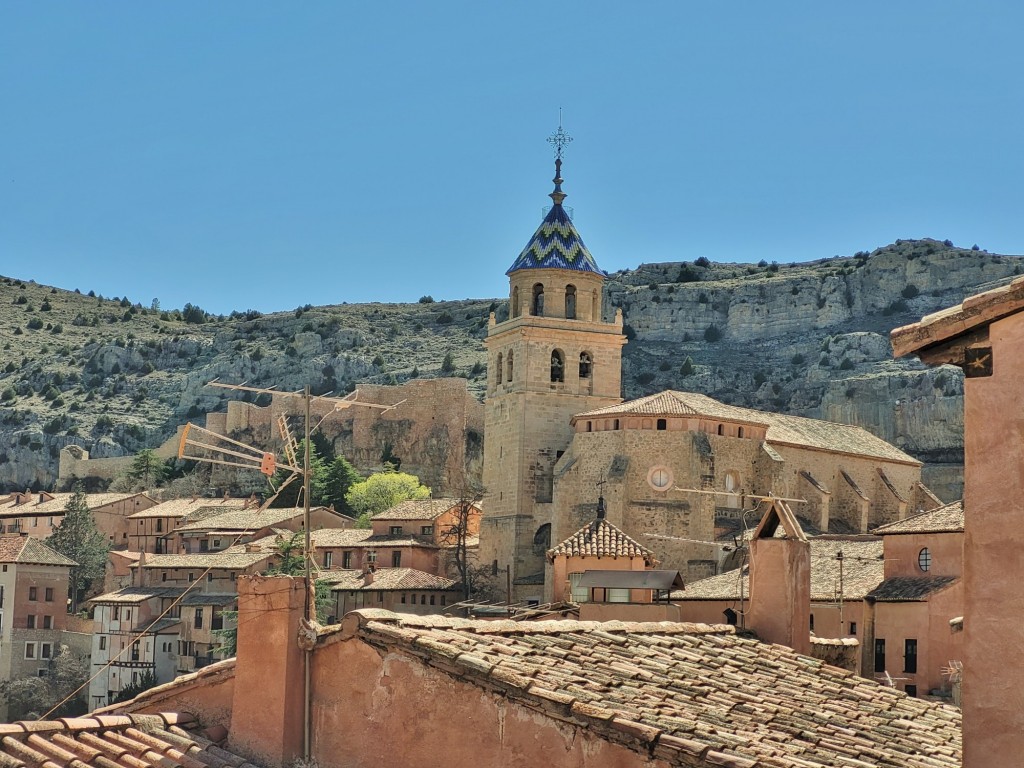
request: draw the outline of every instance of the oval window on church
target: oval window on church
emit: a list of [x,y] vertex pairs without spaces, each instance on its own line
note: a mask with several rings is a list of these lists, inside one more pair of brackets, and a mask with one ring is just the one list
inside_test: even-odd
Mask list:
[[931,566],[931,560],[932,560],[930,552],[928,548],[920,549],[918,561],[920,569],[925,572],[929,571]]
[[656,491],[666,491],[671,487],[673,480],[671,471],[666,466],[656,466],[651,469],[648,474],[648,482]]

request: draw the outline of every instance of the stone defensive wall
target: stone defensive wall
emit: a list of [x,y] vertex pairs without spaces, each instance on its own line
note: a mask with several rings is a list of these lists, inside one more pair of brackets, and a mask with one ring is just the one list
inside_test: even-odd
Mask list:
[[[91,458],[87,449],[77,445],[67,445],[59,452],[57,488],[70,488],[76,481],[94,478],[109,482],[125,472],[131,466],[134,456],[126,456],[99,458]],[[179,426],[175,434],[154,449],[154,453],[163,460],[176,457],[183,426]]]

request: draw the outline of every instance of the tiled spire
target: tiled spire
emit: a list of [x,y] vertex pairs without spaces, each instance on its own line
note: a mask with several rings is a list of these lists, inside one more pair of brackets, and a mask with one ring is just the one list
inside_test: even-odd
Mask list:
[[550,196],[554,204],[529,242],[506,273],[508,275],[521,269],[540,268],[553,268],[596,273],[603,275],[562,205],[566,196],[561,187],[563,180],[561,174],[561,147],[570,140],[560,128],[556,137],[562,137],[560,142],[555,142],[557,149],[555,168],[554,189]]

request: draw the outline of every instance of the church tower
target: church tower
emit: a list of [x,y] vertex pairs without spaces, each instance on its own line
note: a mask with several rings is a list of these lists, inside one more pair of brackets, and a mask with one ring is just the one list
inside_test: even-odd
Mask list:
[[572,415],[621,402],[622,313],[617,309],[613,322],[603,322],[602,292],[604,277],[563,206],[562,149],[571,139],[560,128],[550,140],[556,149],[553,205],[529,242],[507,272],[510,280],[509,318],[497,324],[492,313],[485,345],[488,357],[488,383],[486,400],[483,481],[486,490],[480,536],[480,564],[495,569],[498,594],[504,592],[506,567],[510,571],[513,601],[542,596],[545,553],[550,544],[553,484],[558,460],[572,439]]

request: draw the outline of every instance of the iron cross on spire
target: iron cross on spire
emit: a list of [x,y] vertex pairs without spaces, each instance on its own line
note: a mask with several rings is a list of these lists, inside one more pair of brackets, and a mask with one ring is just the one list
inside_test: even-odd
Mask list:
[[563,130],[561,123],[561,108],[560,110],[558,130],[546,140],[554,147],[556,160],[560,163],[563,157],[563,151],[566,146],[573,141],[572,137]]

